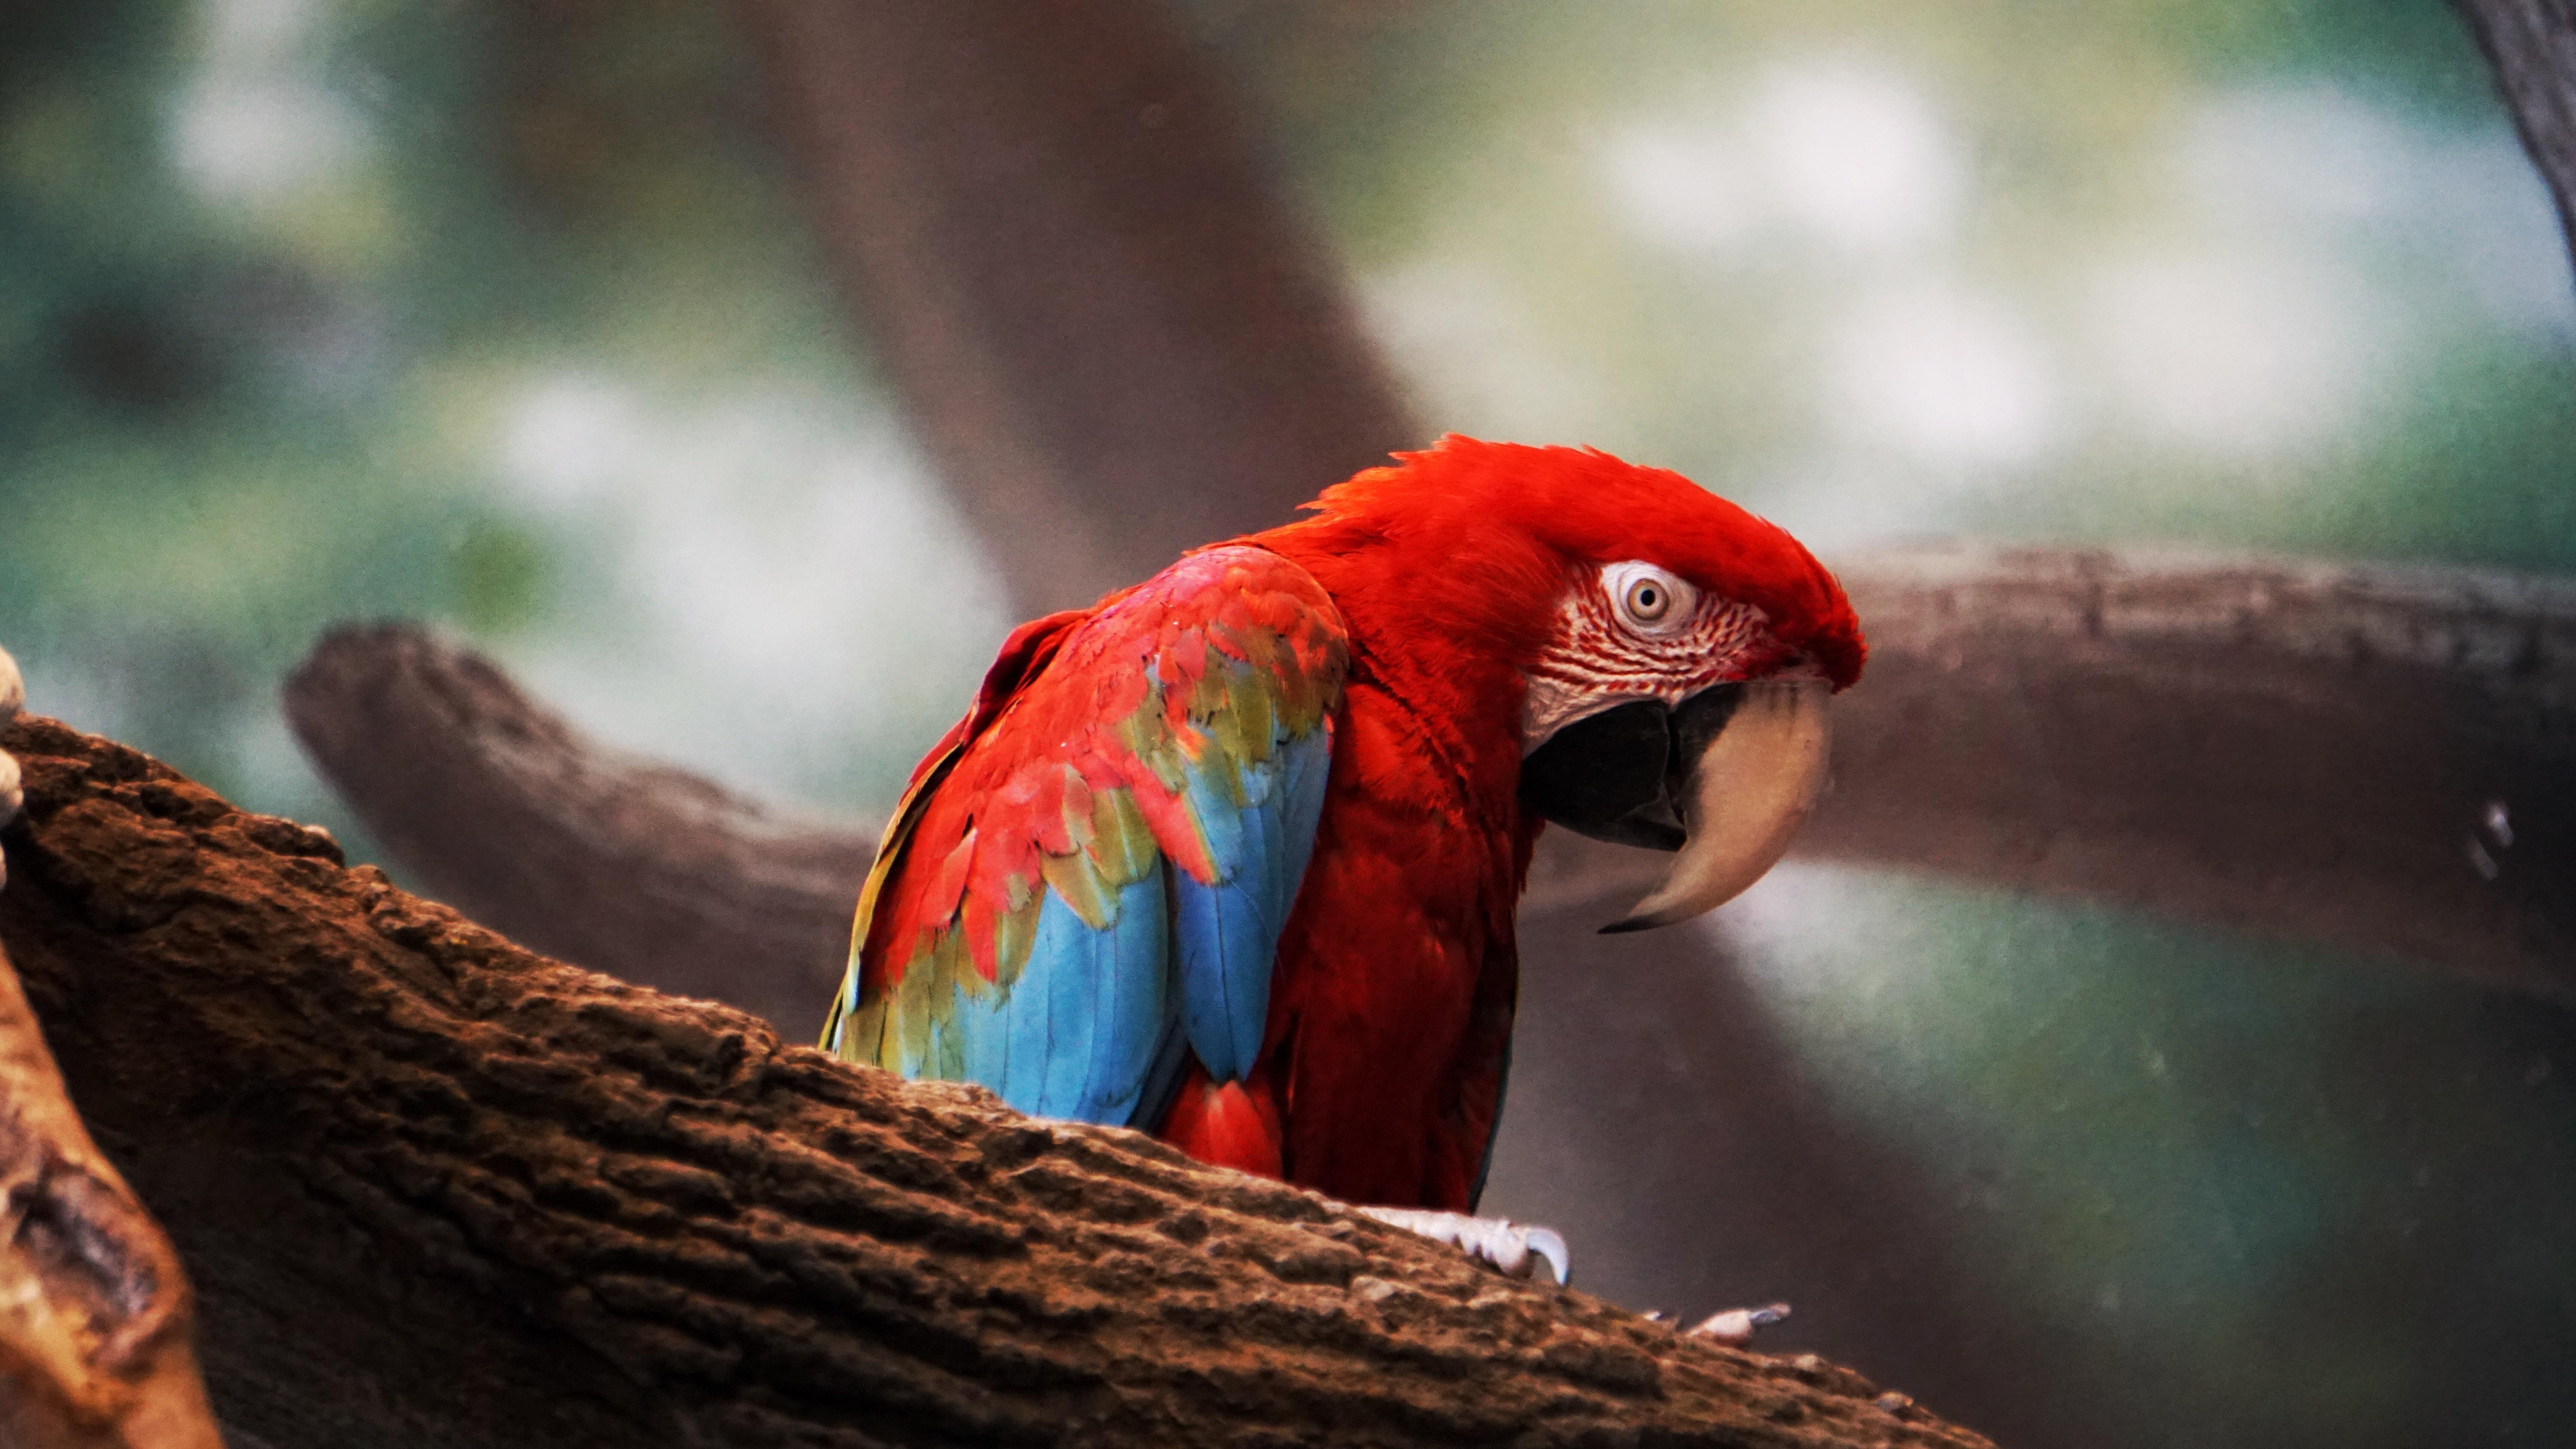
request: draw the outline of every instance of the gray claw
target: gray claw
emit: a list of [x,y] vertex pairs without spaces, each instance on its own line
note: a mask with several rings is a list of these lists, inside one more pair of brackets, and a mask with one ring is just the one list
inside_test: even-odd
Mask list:
[[1776,1324],[1791,1315],[1791,1306],[1783,1301],[1759,1307],[1731,1309],[1714,1314],[1685,1331],[1685,1336],[1703,1336],[1733,1346],[1741,1346],[1750,1342],[1758,1329]]

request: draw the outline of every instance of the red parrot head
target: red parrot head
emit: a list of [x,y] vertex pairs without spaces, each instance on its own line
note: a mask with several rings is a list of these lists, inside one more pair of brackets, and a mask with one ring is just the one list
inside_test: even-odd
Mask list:
[[1857,619],[1835,578],[1786,532],[1670,471],[1634,466],[1595,450],[1488,443],[1454,435],[1327,490],[1313,506],[1319,517],[1289,529],[1344,608],[1358,652],[1384,660],[1461,714],[1508,710],[1485,724],[1517,736],[1521,807],[1588,836],[1678,852],[1665,883],[1611,930],[1670,924],[1729,900],[1777,861],[1826,779],[1830,695],[1857,680],[1866,653]]

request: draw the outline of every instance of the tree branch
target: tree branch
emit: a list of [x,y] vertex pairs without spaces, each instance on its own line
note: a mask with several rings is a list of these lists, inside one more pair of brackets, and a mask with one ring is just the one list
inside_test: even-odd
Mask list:
[[547,961],[335,859],[325,835],[242,812],[145,757],[39,719],[0,736],[28,768],[28,817],[9,842],[19,877],[0,899],[0,927],[94,1130],[168,1220],[201,1285],[209,1384],[226,1423],[281,1448],[359,1443],[489,1447],[645,1442],[848,1444],[1434,1443],[1982,1444],[1831,1365],[1748,1356],[1685,1338],[1574,1292],[1507,1281],[1305,1191],[1204,1167],[1136,1133],[1031,1122],[974,1088],[911,1083],[788,1046],[747,1015],[649,992]]
[[1844,785],[1806,846],[1811,855],[1913,866],[2019,888],[2119,901],[2177,919],[2434,965],[2495,984],[2567,997],[2576,983],[2576,803],[2564,786],[2576,773],[2576,585],[2465,570],[2138,553],[1960,548],[1853,561],[1855,596],[1879,652],[1866,685],[1849,696],[1869,725],[1836,759]]
[[191,1296],[174,1250],[117,1172],[97,1150],[71,1103],[5,950],[0,950],[0,1441],[17,1449],[221,1449],[190,1345]]
[[[220,1449],[190,1346],[190,1293],[171,1245],[83,1130],[6,951],[0,949],[0,1441],[17,1449]],[[0,750],[0,828],[14,821],[23,802],[16,757]],[[0,728],[18,716],[24,688],[14,658],[0,649]],[[6,883],[5,850],[0,850],[0,883]]]
[[2453,0],[2494,70],[2499,90],[2526,149],[2552,191],[2572,254],[2576,256],[2576,7],[2567,0]]
[[744,0],[738,11],[766,57],[772,102],[789,152],[801,162],[818,237],[923,441],[1030,614],[1079,605],[1208,541],[1288,521],[1317,485],[1427,441],[1347,306],[1328,260],[1274,196],[1224,92],[1163,6],[1148,0],[970,0],[870,5]]

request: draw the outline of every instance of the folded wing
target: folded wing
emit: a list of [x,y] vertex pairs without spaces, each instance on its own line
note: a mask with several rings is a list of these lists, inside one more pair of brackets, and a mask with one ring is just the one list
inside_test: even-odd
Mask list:
[[1331,764],[1332,722],[1347,663],[1346,634],[1327,594],[1297,565],[1257,547],[1233,546],[1202,551],[1094,609],[1038,620],[1006,645],[975,708],[917,773],[861,896],[850,967],[822,1036],[825,1050],[912,1076],[977,1081],[1032,1114],[1153,1128],[1192,1053],[1217,1082],[1243,1077],[1261,1050],[1276,946],[1311,852]]

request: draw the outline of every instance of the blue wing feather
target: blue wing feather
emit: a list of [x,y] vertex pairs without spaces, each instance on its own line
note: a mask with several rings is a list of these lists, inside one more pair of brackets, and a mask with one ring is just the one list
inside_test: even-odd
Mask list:
[[[1157,683],[1121,739],[1180,792],[1188,823],[1143,816],[1122,787],[1088,776],[1097,815],[1072,857],[1053,844],[1043,872],[1008,902],[1017,955],[980,938],[975,950],[1006,962],[998,971],[967,956],[960,916],[928,933],[903,961],[900,987],[865,995],[858,952],[824,1040],[842,1055],[906,1072],[977,1081],[1029,1114],[1151,1128],[1161,1119],[1192,1057],[1218,1082],[1246,1077],[1262,1049],[1277,946],[1311,855],[1325,799],[1343,660],[1339,620],[1318,588],[1275,556],[1229,548],[1195,555],[1174,569],[1173,597],[1206,608],[1205,575],[1257,576],[1310,612],[1296,651],[1248,634],[1171,675],[1157,656],[1115,655]],[[937,857],[901,860],[906,833],[930,806],[908,796],[863,904],[856,940],[864,947],[878,880],[919,879]],[[977,763],[982,745],[967,739],[925,777],[918,796],[1009,778]],[[1105,668],[1112,651],[1086,645],[1091,626],[1065,629],[1057,657]],[[1205,884],[1173,861],[1196,850],[1172,830],[1195,830],[1215,879]],[[1165,721],[1164,688],[1191,688],[1188,727]],[[1047,689],[1052,666],[1044,660],[1008,681],[1011,693]],[[1167,648],[1196,631],[1167,625],[1159,635]],[[1141,633],[1130,617],[1102,642]],[[1138,592],[1129,606],[1172,607]],[[1072,769],[1071,763],[1009,768]]]
[[1183,1018],[1191,1047],[1216,1081],[1239,1079],[1249,1072],[1259,1053],[1267,1023],[1270,976],[1279,938],[1311,853],[1329,763],[1330,735],[1322,731],[1277,743],[1270,763],[1242,771],[1250,801],[1238,809],[1223,790],[1202,779],[1193,782],[1192,801],[1204,820],[1224,822],[1209,829],[1212,847],[1221,832],[1232,848],[1219,858],[1228,867],[1215,885],[1201,885],[1184,873],[1175,875],[1174,943],[1179,956]]
[[1161,911],[1162,871],[1129,887],[1122,894],[1119,923],[1112,931],[1112,961],[1098,983],[1094,1041],[1084,1097],[1074,1116],[1091,1121],[1131,1126],[1138,1118],[1140,1104],[1173,1013],[1174,988]]
[[970,1051],[962,1076],[993,1088],[1012,1107],[1036,1115],[1128,1126],[1153,1066],[1164,1020],[1172,1013],[1160,865],[1148,876],[1121,889],[1115,921],[1105,930],[1089,927],[1059,898],[1044,899],[1028,962],[986,1018],[959,1024],[981,1053]]

